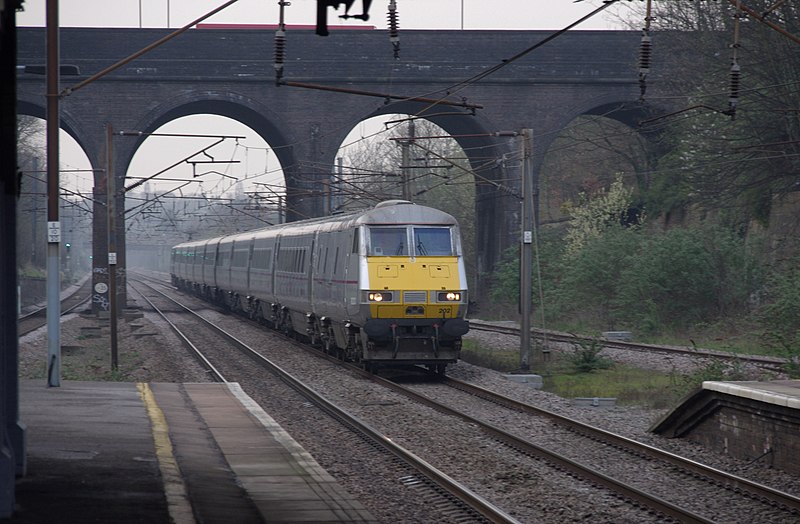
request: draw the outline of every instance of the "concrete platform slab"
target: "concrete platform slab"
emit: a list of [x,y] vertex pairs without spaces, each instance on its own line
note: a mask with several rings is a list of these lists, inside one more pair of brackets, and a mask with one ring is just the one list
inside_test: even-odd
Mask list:
[[63,381],[61,387],[49,389],[44,381],[20,381],[20,415],[28,427],[28,474],[16,481],[17,508],[9,523],[57,522],[64,524],[93,522],[124,523],[233,523],[376,522],[366,509],[341,488],[330,475],[236,384],[148,384]]

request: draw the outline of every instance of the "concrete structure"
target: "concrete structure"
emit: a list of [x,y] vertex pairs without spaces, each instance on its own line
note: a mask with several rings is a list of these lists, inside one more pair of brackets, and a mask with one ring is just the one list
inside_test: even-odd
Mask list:
[[147,522],[196,522],[369,523],[378,521],[235,383],[220,384],[210,383],[180,384],[172,383],[64,382],[61,388],[46,388],[42,381],[24,380],[21,384],[21,411],[30,428],[28,473],[17,485],[17,506],[11,522],[25,524],[53,521],[65,524],[92,522],[136,523]]
[[[3,81],[0,85],[0,156],[3,160],[0,164],[0,244],[4,248],[0,256],[0,519],[8,517],[14,509],[15,500],[14,477],[25,472],[25,446],[26,430],[19,417],[18,372],[18,339],[17,320],[18,316],[17,283],[17,204],[20,188],[20,176],[17,169],[16,136],[17,123],[14,102],[16,95],[16,87],[13,82]],[[17,31],[16,24],[16,12],[22,2],[13,0],[0,4],[0,78],[7,79],[14,75]]]
[[735,382],[705,381],[700,390],[689,396],[678,406],[665,415],[650,430],[668,437],[685,438],[742,460],[766,462],[772,466],[795,474],[800,473],[800,464],[797,459],[800,454],[800,442],[797,437],[800,427],[800,380],[779,380],[767,382],[742,381]]
[[[286,174],[288,218],[322,215],[324,207],[320,181],[331,175],[340,143],[359,121],[387,113],[421,114],[457,137],[479,177],[477,183],[477,271],[480,278],[493,268],[503,250],[518,242],[521,186],[518,147],[511,138],[491,134],[533,128],[533,176],[537,177],[544,153],[559,131],[580,114],[601,114],[633,125],[640,114],[637,60],[639,33],[634,31],[571,31],[478,80],[478,76],[552,35],[549,31],[402,31],[400,57],[397,61],[384,31],[364,30],[334,32],[323,39],[310,30],[288,30],[284,80],[411,97],[443,98],[458,105],[445,105],[275,85],[273,30],[192,29],[62,99],[61,110],[63,126],[85,150],[94,169],[105,168],[106,123],[116,130],[150,132],[175,118],[200,113],[222,115],[246,124],[271,144]],[[161,39],[169,33],[164,29],[64,28],[61,32],[61,63],[79,67],[80,77],[61,77],[64,89]],[[44,77],[24,72],[45,62],[44,28],[22,28],[19,32],[19,55],[18,94],[20,114],[44,117]],[[118,137],[113,140],[114,175],[122,177],[144,137]],[[105,222],[96,220],[94,239],[95,279],[102,279],[107,252]],[[105,213],[106,179],[100,171],[95,180],[96,215]],[[124,239],[124,224],[116,223],[120,239]],[[119,266],[125,268],[125,256],[120,247]]]

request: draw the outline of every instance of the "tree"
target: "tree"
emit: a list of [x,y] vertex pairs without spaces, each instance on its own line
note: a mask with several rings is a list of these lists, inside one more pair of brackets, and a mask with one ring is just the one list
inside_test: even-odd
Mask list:
[[599,237],[610,228],[631,223],[636,224],[640,223],[643,218],[642,214],[637,211],[631,212],[632,194],[632,189],[626,188],[623,182],[622,177],[618,175],[607,191],[600,188],[594,195],[588,196],[584,193],[579,193],[579,202],[575,205],[568,206],[568,212],[571,217],[565,237],[567,255],[575,255],[591,240]]
[[30,117],[20,116],[17,123],[17,149],[18,163],[23,173],[21,184],[21,192],[17,210],[17,266],[33,272],[46,268],[46,226],[47,222],[46,211],[46,185],[43,170],[46,163],[42,154],[43,146],[40,139],[44,126],[41,120]]
[[[800,181],[800,114],[795,109],[800,106],[800,45],[783,34],[745,15],[729,2],[654,2],[653,71],[659,72],[653,83],[653,102],[672,101],[663,118],[649,122],[648,126],[663,130],[668,137],[669,150],[660,160],[653,178],[660,179],[661,207],[651,206],[652,211],[670,212],[679,207],[699,205],[707,209],[736,209],[744,216],[768,224],[773,203],[798,189]],[[764,13],[777,6],[768,17],[791,35],[800,35],[800,17],[794,2],[775,3],[769,0],[750,0],[746,3],[754,12]]]
[[548,149],[541,168],[540,188],[541,220],[543,224],[562,221],[568,216],[569,202],[579,202],[581,193],[590,195],[608,186],[621,175],[626,185],[636,190],[637,200],[645,194],[651,183],[649,176],[649,150],[651,145],[639,131],[612,119],[594,115],[584,115],[575,119],[561,132]]

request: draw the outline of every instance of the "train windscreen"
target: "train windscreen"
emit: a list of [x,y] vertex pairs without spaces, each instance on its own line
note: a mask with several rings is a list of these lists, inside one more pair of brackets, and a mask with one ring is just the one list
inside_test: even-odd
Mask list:
[[408,256],[407,228],[401,227],[388,227],[384,228],[370,228],[370,239],[369,254],[373,256]]
[[427,228],[414,227],[414,241],[415,251],[417,256],[449,256],[454,255],[451,238],[451,232],[449,228],[439,227],[425,227]]
[[[454,251],[451,229],[446,227],[423,227],[415,226],[410,228],[402,227],[372,227],[369,231],[369,248],[368,255],[373,256],[409,256],[410,252],[415,256],[454,256]],[[409,242],[411,238],[411,245],[409,250]]]

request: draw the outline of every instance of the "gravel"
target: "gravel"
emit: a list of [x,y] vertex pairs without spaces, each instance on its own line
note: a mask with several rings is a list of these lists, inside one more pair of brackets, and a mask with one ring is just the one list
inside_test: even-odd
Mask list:
[[[347,378],[330,364],[313,360],[251,326],[238,326],[237,336],[258,347],[305,380],[314,380],[319,390],[375,424],[385,425],[387,435],[394,435],[426,459],[474,487],[525,522],[556,522],[588,520],[596,522],[651,522],[653,518],[602,491],[581,484],[568,477],[556,475],[549,468],[516,465],[496,442],[486,439],[469,426],[458,422],[430,424],[442,417],[424,407],[411,407],[394,395],[364,381]],[[287,393],[277,393],[278,384],[258,384],[267,380],[242,376],[237,378],[251,395],[308,450],[346,489],[357,496],[383,522],[397,523],[442,520],[439,516],[418,505],[412,489],[398,490],[396,478],[402,474],[392,465],[362,458],[370,452],[346,437],[331,437],[337,429],[327,428],[320,415]],[[165,323],[148,312],[143,317],[119,322],[120,371],[110,372],[107,331],[99,338],[89,338],[84,334],[99,323],[96,318],[69,314],[62,323],[63,377],[68,380],[125,380],[159,382],[196,382],[208,380],[203,369],[187,356]],[[757,463],[745,463],[705,449],[682,439],[665,439],[647,432],[649,427],[667,411],[637,407],[582,408],[561,397],[507,380],[501,373],[461,362],[448,368],[448,374],[538,406],[650,444],[791,493],[800,494],[800,478]],[[693,372],[699,364],[689,358],[615,351],[606,351],[608,357],[632,365],[670,371]],[[20,376],[28,378],[43,377],[47,343],[42,329],[20,340]],[[518,348],[518,338],[475,331],[467,335],[487,347]],[[204,314],[221,325],[238,325],[235,318],[210,310]],[[441,442],[454,442],[470,435],[471,451],[448,446]],[[747,519],[753,522],[772,522],[765,516]]]

